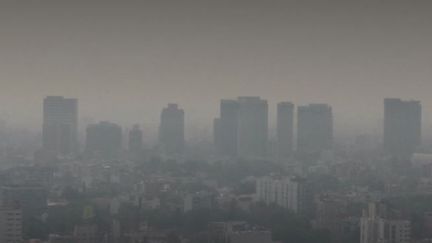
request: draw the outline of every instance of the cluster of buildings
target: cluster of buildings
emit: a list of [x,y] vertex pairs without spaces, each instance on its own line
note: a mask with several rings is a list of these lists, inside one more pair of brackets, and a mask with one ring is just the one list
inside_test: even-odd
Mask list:
[[[43,149],[41,153],[42,158],[61,156],[62,157],[79,154],[78,129],[78,103],[77,99],[71,99],[58,96],[49,96],[44,99],[43,106]],[[106,121],[88,125],[86,129],[86,134],[84,154],[92,157],[109,158],[115,158],[119,156],[122,150],[122,128],[117,124]],[[161,112],[161,120],[159,130],[159,144],[160,148],[163,152],[172,156],[182,155],[185,146],[184,129],[184,111],[175,104],[170,104]],[[137,155],[142,152],[143,146],[143,139],[142,132],[139,126],[135,126],[129,131],[128,138],[128,150]]]
[[363,214],[360,220],[360,243],[408,243],[412,242],[411,233],[412,227],[410,221],[402,217],[399,212],[395,212],[390,210],[385,204],[375,203],[370,203],[367,209],[363,210]]
[[[223,156],[236,156],[246,158],[265,158],[269,156],[268,133],[268,102],[258,97],[240,97],[236,100],[222,100],[220,107],[220,117],[214,120],[214,143],[219,154]],[[299,106],[297,110],[297,151],[308,153],[319,153],[332,148],[333,138],[333,118],[331,106],[324,104],[312,104],[305,106]],[[295,122],[295,105],[289,102],[282,102],[277,105],[277,157],[280,159],[287,159],[293,156],[295,148],[294,144],[295,132],[294,126]]]
[[[47,241],[32,241],[36,242],[87,242],[91,243],[102,242],[140,242],[144,239],[152,239],[148,242],[167,242],[170,232],[151,227],[136,229],[133,225],[146,223],[146,217],[139,218],[140,210],[147,210],[181,212],[185,214],[210,210],[230,209],[234,205],[239,210],[248,212],[258,205],[281,208],[301,216],[309,213],[312,208],[313,213],[312,228],[330,232],[334,243],[352,242],[346,240],[357,232],[361,243],[412,243],[412,223],[409,217],[399,211],[388,208],[384,203],[370,203],[360,216],[350,209],[354,203],[366,204],[373,197],[372,193],[351,190],[344,192],[311,191],[307,178],[290,176],[272,175],[248,178],[248,182],[253,182],[254,190],[248,194],[235,192],[234,188],[227,188],[200,172],[185,175],[181,173],[167,174],[163,170],[158,173],[147,174],[125,161],[119,161],[115,163],[92,161],[71,161],[58,165],[55,171],[42,167],[34,167],[12,168],[0,176],[4,180],[14,183],[1,186],[0,231],[0,238],[7,242],[23,242],[24,225],[30,221],[51,217],[54,213],[67,209],[69,202],[65,198],[64,190],[56,191],[60,188],[71,188],[77,192],[92,196],[88,199],[92,206],[85,207],[80,214],[83,218],[82,223],[75,225],[73,231],[68,234],[61,234],[57,232],[51,232]],[[204,236],[208,241],[225,243],[274,242],[270,229],[235,221],[222,221],[208,223]],[[109,212],[111,234],[102,234],[101,226],[91,220],[94,216],[94,211],[101,210]],[[132,205],[138,218],[133,217],[125,222],[119,218],[120,210],[125,205]],[[425,227],[432,221],[425,213]],[[185,237],[182,242],[191,242]]]
[[[274,149],[269,147],[268,102],[258,97],[240,97],[235,100],[221,100],[219,117],[214,120],[214,150],[219,157],[264,158],[275,157],[282,161],[286,161],[293,156],[295,151],[298,154],[319,154],[332,149],[334,142],[332,107],[326,104],[312,104],[295,107],[294,103],[284,102],[277,104],[277,110],[276,145]],[[421,143],[421,105],[419,101],[405,101],[393,98],[384,100],[383,148],[389,155],[400,157],[408,157],[413,154]],[[67,156],[78,153],[78,99],[70,99],[58,96],[50,96],[45,98],[43,108],[43,151],[47,154]],[[169,155],[176,158],[184,154],[185,148],[185,112],[175,104],[170,104],[161,111],[159,131],[158,148],[161,154]],[[87,155],[111,157],[119,154],[122,149],[122,130],[119,125],[104,121],[99,123],[91,124],[86,128],[86,143],[84,151]],[[136,126],[129,131],[128,148],[138,154],[142,149],[142,131]]]
[[[56,96],[49,96],[44,99],[43,110],[42,149],[36,153],[31,166],[16,166],[0,172],[0,242],[10,243],[22,242],[29,230],[29,222],[46,222],[50,216],[67,208],[71,200],[79,195],[86,198],[91,205],[83,209],[81,221],[69,232],[50,232],[48,238],[30,241],[55,243],[78,242],[94,243],[99,242],[167,242],[173,233],[147,225],[147,221],[139,216],[144,211],[158,211],[177,212],[184,215],[203,210],[234,209],[249,213],[257,205],[279,208],[308,219],[313,229],[330,232],[332,243],[351,242],[353,235],[362,243],[407,243],[413,241],[412,222],[407,216],[380,203],[370,203],[362,214],[351,208],[359,203],[364,209],[366,204],[389,195],[394,196],[411,193],[432,193],[432,156],[416,153],[421,143],[421,102],[390,99],[384,99],[384,124],[382,154],[330,156],[326,158],[327,152],[334,150],[333,108],[326,104],[311,104],[296,107],[291,101],[277,104],[276,144],[269,144],[268,102],[260,97],[240,97],[230,100],[221,100],[219,117],[214,119],[213,148],[204,167],[188,164],[184,157],[187,145],[185,138],[185,112],[176,104],[169,104],[162,110],[158,132],[158,143],[150,159],[143,147],[143,132],[138,125],[129,130],[127,136],[127,154],[124,153],[124,135],[121,125],[105,121],[86,126],[85,147],[80,149],[78,135],[78,100]],[[268,243],[273,242],[271,229],[253,225],[248,222],[228,220],[208,223],[205,232],[200,232],[208,243]],[[215,178],[212,174],[231,167],[239,159],[252,163],[269,163],[269,167],[277,165],[271,173],[257,173],[242,179],[245,185],[254,185],[248,192],[238,192],[236,186],[225,182],[226,178]],[[415,189],[407,187],[406,178],[414,175],[400,175],[393,173],[386,163],[387,159],[412,161],[412,171],[418,171],[419,175]],[[311,180],[321,175],[330,176],[346,184],[344,188],[320,191],[321,185],[314,185]],[[108,212],[109,233],[94,221],[94,210]],[[360,180],[376,173],[382,182],[382,189],[371,188],[371,182]],[[317,155],[321,159],[313,163],[304,163],[297,161],[303,155]],[[135,211],[128,221],[121,217],[121,208],[127,205]],[[178,242],[193,242],[190,236],[181,235]]]
[[[268,129],[268,102],[258,97],[240,97],[236,100],[221,100],[220,117],[214,120],[214,145],[218,155],[228,157],[259,158],[265,158],[269,156]],[[64,156],[78,153],[78,100],[56,96],[45,97],[43,109],[44,114],[43,127],[43,149],[45,153]],[[319,152],[331,148],[333,137],[333,124],[331,107],[324,104],[313,104],[311,105],[298,107],[298,117],[297,150],[305,152]],[[159,129],[159,141],[158,146],[161,152],[173,156],[178,156],[184,154],[185,144],[185,126],[184,111],[175,104],[170,104],[162,110]],[[99,123],[89,125],[86,130],[86,143],[85,150],[86,154],[112,156],[119,153],[122,143],[121,126],[104,121]],[[289,158],[294,150],[294,104],[287,102],[281,102],[277,108],[277,138],[278,142],[277,153],[280,158]],[[129,132],[129,149],[137,151],[142,145],[142,132],[137,126]]]

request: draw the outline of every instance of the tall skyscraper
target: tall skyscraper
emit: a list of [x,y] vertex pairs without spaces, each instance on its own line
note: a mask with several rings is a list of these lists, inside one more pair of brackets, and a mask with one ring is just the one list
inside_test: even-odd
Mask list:
[[168,106],[162,110],[159,131],[159,144],[163,152],[169,155],[178,155],[183,153],[184,151],[185,138],[184,133],[185,124],[184,123],[184,113],[183,109],[179,109],[178,104],[168,104]]
[[237,148],[238,156],[250,158],[264,158],[267,154],[268,132],[268,105],[266,100],[263,100],[259,97],[238,97],[239,108],[238,115]]
[[217,151],[220,155],[227,156],[237,156],[237,141],[238,125],[238,121],[239,103],[235,100],[221,100],[220,109],[220,117],[216,119],[214,123],[214,134],[215,144]]
[[141,130],[139,127],[139,125],[134,125],[134,127],[129,132],[128,148],[129,152],[131,152],[137,154],[141,152],[143,148],[143,135]]
[[297,150],[301,153],[319,153],[332,148],[333,138],[333,122],[332,109],[329,105],[325,104],[312,104],[305,106],[298,106],[298,119]]
[[384,150],[389,154],[395,156],[411,156],[415,151],[421,142],[421,124],[422,114],[420,101],[404,101],[400,99],[388,98],[384,100],[384,136],[383,140],[384,144]]
[[291,156],[293,151],[294,127],[294,104],[287,102],[282,102],[277,105],[277,149],[278,159],[282,159],[287,158]]
[[121,151],[122,145],[122,130],[120,126],[110,122],[104,121],[97,124],[92,124],[87,127],[86,132],[86,153],[91,155],[98,156],[105,158],[113,158],[119,155]]
[[59,96],[49,96],[44,99],[43,106],[43,149],[48,152],[58,155],[70,155],[76,153],[78,150],[78,104],[77,99],[69,99]]

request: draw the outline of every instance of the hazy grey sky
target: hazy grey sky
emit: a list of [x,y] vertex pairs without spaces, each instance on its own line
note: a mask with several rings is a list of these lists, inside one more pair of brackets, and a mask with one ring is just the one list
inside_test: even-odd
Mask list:
[[269,100],[273,112],[276,102],[286,100],[300,104],[312,102],[326,102],[333,106],[337,123],[365,126],[377,124],[382,112],[382,98],[387,97],[422,99],[426,120],[432,117],[432,1],[428,0],[346,0],[342,1],[308,0],[231,0],[193,1],[171,0],[102,1],[52,0],[3,0],[0,4],[0,115],[18,123],[40,125],[42,100],[45,95],[61,95],[79,98],[81,116],[126,123],[158,121],[160,109],[168,102],[177,102],[185,108],[187,119],[209,124],[218,111],[219,99],[247,95],[259,95]]

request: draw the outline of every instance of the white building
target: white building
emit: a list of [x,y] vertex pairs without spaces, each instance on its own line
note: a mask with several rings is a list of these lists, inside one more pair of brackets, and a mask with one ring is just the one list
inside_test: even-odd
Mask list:
[[262,202],[269,205],[271,204],[275,204],[287,209],[289,209],[295,212],[299,212],[300,208],[300,202],[302,197],[303,191],[302,184],[297,180],[292,178],[274,179],[269,177],[265,177],[257,180],[256,185],[257,201]]
[[0,208],[0,242],[5,243],[13,243],[22,242],[22,213],[21,209],[17,208],[9,208]]
[[411,238],[411,225],[410,221],[406,220],[387,220],[383,219],[385,220],[380,220],[378,235],[379,237],[379,243],[409,243]]

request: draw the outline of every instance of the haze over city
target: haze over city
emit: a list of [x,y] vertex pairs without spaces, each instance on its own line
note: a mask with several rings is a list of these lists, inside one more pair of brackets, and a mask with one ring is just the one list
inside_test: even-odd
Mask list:
[[186,1],[46,1],[5,1],[1,3],[1,53],[0,78],[2,85],[0,96],[2,118],[13,124],[39,129],[42,121],[40,112],[41,100],[45,95],[61,95],[78,98],[80,103],[80,119],[112,120],[128,126],[135,123],[148,123],[156,130],[160,109],[168,102],[178,103],[185,109],[187,122],[211,130],[211,122],[217,111],[219,99],[248,95],[258,95],[270,101],[270,114],[275,114],[275,103],[287,99],[297,104],[327,103],[332,105],[335,113],[336,131],[354,129],[366,132],[371,129],[381,129],[382,118],[381,107],[383,98],[394,97],[422,100],[425,105],[424,124],[429,131],[432,109],[429,91],[432,87],[430,62],[432,54],[428,44],[432,41],[432,34],[430,29],[432,4],[428,1]]
[[432,243],[432,1],[428,0],[124,0],[4,0],[0,5],[0,243]]

